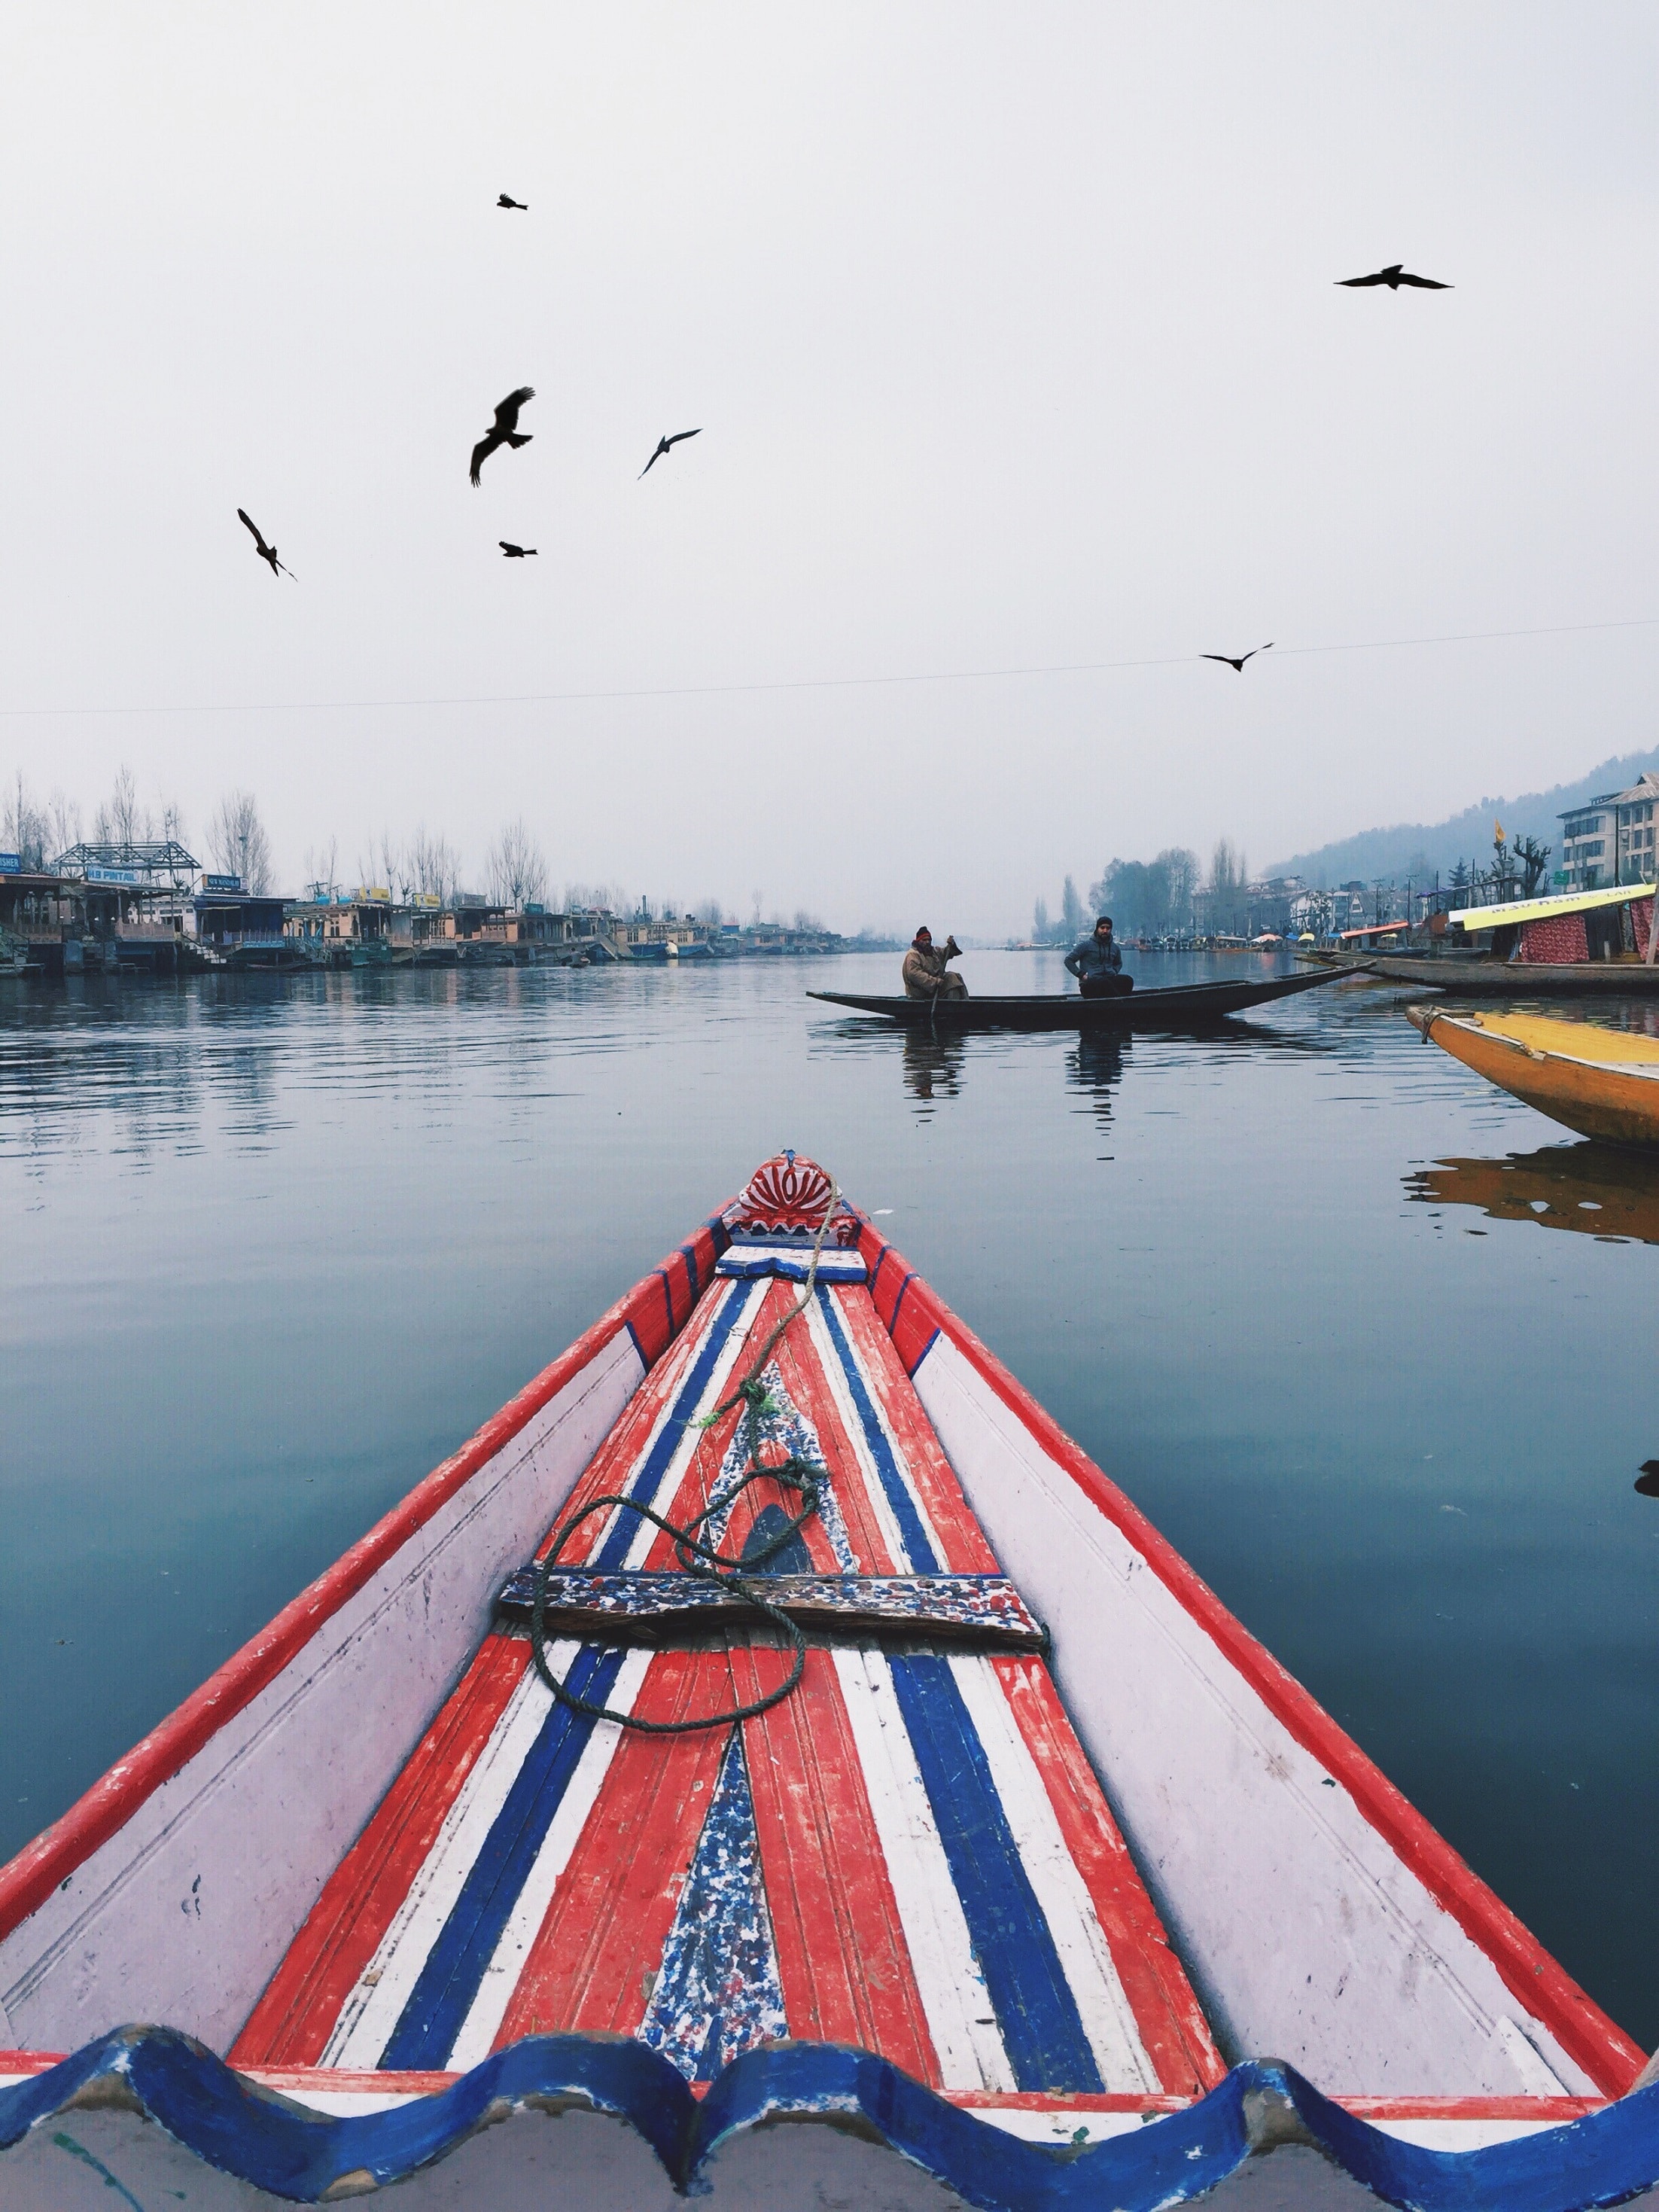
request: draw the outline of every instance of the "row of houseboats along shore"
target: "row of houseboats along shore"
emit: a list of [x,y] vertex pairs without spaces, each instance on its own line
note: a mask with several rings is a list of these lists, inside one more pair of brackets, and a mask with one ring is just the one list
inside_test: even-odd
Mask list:
[[120,846],[79,846],[44,870],[23,870],[12,854],[0,854],[0,976],[52,981],[87,972],[168,976],[213,969],[296,969],[645,963],[839,951],[854,942],[829,931],[773,923],[702,923],[688,915],[616,913],[604,908],[561,913],[533,902],[491,901],[479,894],[395,896],[386,886],[315,887],[302,900],[249,891],[238,877],[204,872],[182,845],[158,842]]

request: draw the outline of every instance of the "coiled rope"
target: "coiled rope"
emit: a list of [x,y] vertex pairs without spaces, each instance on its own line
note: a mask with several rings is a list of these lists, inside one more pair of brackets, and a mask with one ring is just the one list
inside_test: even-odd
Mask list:
[[[734,1484],[720,1486],[705,1510],[678,1524],[641,1501],[617,1492],[595,1498],[561,1524],[538,1565],[530,1626],[534,1664],[557,1700],[576,1711],[643,1733],[672,1735],[732,1725],[769,1710],[793,1693],[803,1676],[807,1643],[796,1624],[756,1586],[753,1576],[788,1546],[817,1510],[829,1474],[822,1464],[793,1453],[775,1465],[762,1464],[761,1450],[768,1437],[765,1424],[783,1413],[763,1378],[776,1346],[813,1298],[821,1251],[840,1200],[839,1188],[832,1175],[828,1207],[811,1245],[802,1295],[773,1328],[739,1384],[712,1413],[686,1425],[707,1432],[741,1404],[749,1463]],[[584,1698],[556,1674],[549,1659],[545,1617],[549,1582],[566,1544],[588,1517],[611,1506],[627,1510],[672,1536],[678,1564],[686,1571],[741,1597],[781,1631],[793,1655],[789,1674],[777,1687],[752,1701],[718,1712],[672,1721],[652,1721]],[[728,1556],[698,1534],[715,1516],[727,1515],[745,1488],[764,1479],[799,1497],[801,1510],[745,1558]]]

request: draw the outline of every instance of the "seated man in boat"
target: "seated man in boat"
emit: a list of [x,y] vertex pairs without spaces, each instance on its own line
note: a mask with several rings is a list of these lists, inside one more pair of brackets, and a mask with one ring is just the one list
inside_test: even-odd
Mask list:
[[930,929],[925,924],[918,930],[902,963],[902,977],[906,996],[912,999],[964,998],[969,994],[963,980],[947,972],[947,963],[961,955],[953,935],[949,936],[943,950],[934,949]]
[[1133,989],[1133,981],[1121,974],[1121,954],[1113,938],[1113,919],[1100,915],[1091,935],[1081,940],[1066,957],[1063,965],[1079,980],[1081,995],[1086,999],[1121,995]]

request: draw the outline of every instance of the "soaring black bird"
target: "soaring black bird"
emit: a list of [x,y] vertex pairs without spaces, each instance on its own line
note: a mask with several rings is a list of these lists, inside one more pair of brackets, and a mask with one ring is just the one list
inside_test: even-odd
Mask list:
[[472,450],[470,477],[474,487],[481,484],[481,469],[484,461],[503,444],[516,449],[531,441],[531,434],[519,434],[516,428],[520,407],[535,397],[533,387],[524,386],[514,391],[495,407],[493,428]]
[[1200,657],[1224,663],[1234,668],[1237,672],[1242,673],[1245,663],[1261,651],[1272,648],[1273,641],[1268,641],[1263,647],[1253,649],[1241,657],[1236,657],[1215,653],[1203,653]]
[[240,519],[254,538],[258,555],[270,565],[274,577],[280,572],[287,574],[294,580],[293,572],[279,561],[276,547],[264,540],[258,526],[245,510],[239,507],[237,511]]
[[684,441],[701,434],[700,429],[692,429],[686,432],[662,437],[641,476],[647,473],[657,459],[668,453],[672,447]]
[[519,203],[505,192],[498,196],[497,206],[501,209],[527,211],[527,204]]
[[1389,265],[1376,272],[1345,280],[1334,280],[1338,284],[1349,288],[1367,288],[1385,284],[1392,290],[1397,290],[1402,284],[1408,287],[1435,289],[1455,289],[1450,285],[1405,271],[1401,264]]
[[538,556],[538,548],[525,548],[507,541],[498,541],[504,556],[508,558],[519,559]]

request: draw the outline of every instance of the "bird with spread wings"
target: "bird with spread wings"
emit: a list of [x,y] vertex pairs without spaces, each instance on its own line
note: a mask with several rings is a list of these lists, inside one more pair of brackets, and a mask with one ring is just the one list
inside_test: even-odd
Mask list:
[[674,445],[702,434],[700,429],[692,429],[686,432],[660,438],[656,449],[641,473],[641,477],[649,471],[658,459],[669,453]]
[[1334,280],[1337,284],[1350,289],[1374,287],[1385,284],[1392,290],[1396,290],[1402,285],[1413,288],[1436,289],[1455,289],[1451,285],[1406,271],[1401,264],[1389,265],[1376,272],[1345,280]]
[[518,433],[517,424],[521,406],[535,397],[533,387],[525,386],[514,391],[495,407],[492,428],[472,449],[471,465],[471,483],[476,487],[481,483],[481,471],[483,462],[503,444],[516,450],[531,441],[531,434]]
[[518,202],[507,193],[503,192],[498,196],[497,207],[503,210],[516,210],[520,211],[528,211],[526,204]]
[[240,519],[255,539],[258,556],[269,564],[274,577],[279,573],[287,574],[294,580],[293,572],[279,561],[276,546],[266,542],[258,526],[246,511],[238,507],[237,512]]
[[1200,657],[1224,663],[1242,674],[1245,663],[1261,651],[1272,649],[1273,641],[1268,641],[1262,647],[1255,648],[1242,656],[1237,657],[1217,653],[1203,653]]

